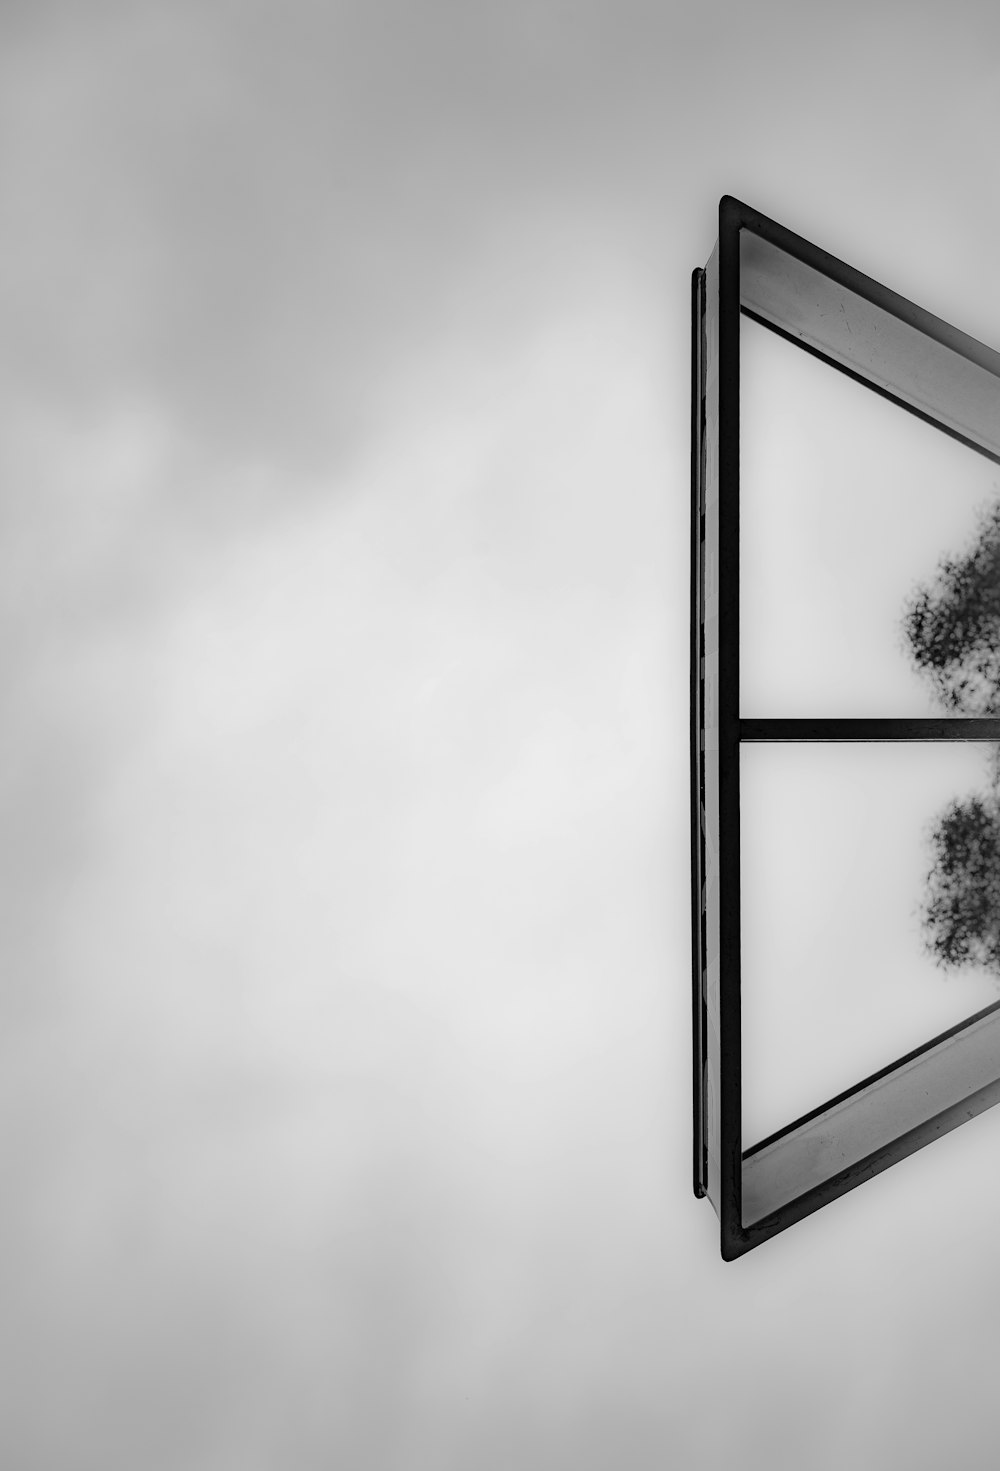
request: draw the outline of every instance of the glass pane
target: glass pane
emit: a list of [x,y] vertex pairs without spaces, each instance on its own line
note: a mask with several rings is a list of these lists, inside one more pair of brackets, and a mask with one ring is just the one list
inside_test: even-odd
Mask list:
[[[1000,627],[1000,469],[996,464],[746,317],[741,320],[741,708],[744,717],[911,717],[988,713],[987,706],[1000,709]],[[951,581],[940,573],[945,557],[954,563]],[[922,621],[912,615],[922,604]]]
[[750,1146],[1000,997],[1000,800],[998,748],[985,743],[753,744],[741,748],[741,841],[744,1148]]

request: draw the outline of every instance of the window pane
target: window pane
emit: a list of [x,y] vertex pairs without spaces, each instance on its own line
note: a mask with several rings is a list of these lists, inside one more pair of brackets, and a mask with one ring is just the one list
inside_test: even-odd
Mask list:
[[[1000,704],[1000,604],[990,593],[1000,581],[1000,523],[989,520],[991,508],[1000,508],[1000,469],[996,464],[744,316],[741,325],[741,711],[747,717],[979,715]],[[907,616],[924,588],[928,615],[916,633]],[[951,587],[942,582],[938,572],[945,557],[953,558],[961,574]],[[979,614],[978,635],[958,607],[963,597]],[[920,672],[913,652],[920,641],[933,658]],[[968,560],[978,546],[978,563]]]
[[998,748],[987,743],[753,744],[741,748],[741,843],[743,1047],[743,1143],[746,1148],[1000,997],[1000,796],[996,784]]

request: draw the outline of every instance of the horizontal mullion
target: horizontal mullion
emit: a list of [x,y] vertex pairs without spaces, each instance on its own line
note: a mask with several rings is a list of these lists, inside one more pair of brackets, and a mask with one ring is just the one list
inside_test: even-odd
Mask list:
[[852,718],[806,719],[741,719],[738,723],[740,742],[932,741],[1000,741],[1000,717],[948,718],[907,719]]

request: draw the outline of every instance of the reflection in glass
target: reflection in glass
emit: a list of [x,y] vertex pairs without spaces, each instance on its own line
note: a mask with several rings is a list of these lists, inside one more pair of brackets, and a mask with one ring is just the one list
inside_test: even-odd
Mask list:
[[1000,715],[1000,505],[994,504],[980,511],[976,540],[963,557],[942,559],[931,587],[921,586],[909,601],[903,624],[917,670],[926,675],[941,707],[950,714],[974,717]]
[[938,821],[932,836],[933,864],[927,879],[927,895],[924,907],[924,923],[928,949],[943,969],[981,967],[1000,975],[1000,809],[995,788],[988,794],[952,802]]
[[[1000,713],[1000,506],[995,504],[981,511],[975,540],[963,556],[942,558],[931,586],[920,586],[909,600],[903,624],[916,669],[925,676],[940,706],[949,713],[967,716],[993,716]],[[928,950],[943,969],[978,967],[1000,975],[1000,747],[988,751],[982,791],[964,800],[952,800],[939,818],[931,837],[933,861],[928,877],[923,919]]]
[[[910,624],[904,626],[904,610],[912,609],[914,590],[928,581],[944,553],[958,553],[984,525],[982,507],[996,505],[1000,491],[1000,468],[993,462],[744,316],[741,320],[740,601],[741,715],[748,717],[916,717],[963,713],[956,707],[943,707],[938,692],[914,664]],[[991,553],[1000,559],[1000,543],[994,518]],[[940,586],[930,591],[926,614],[933,615]]]
[[[990,966],[989,937],[998,935],[997,908],[967,903],[994,859],[987,837],[964,872],[957,843],[951,870],[940,865],[941,820],[933,815],[987,800],[983,774],[991,770],[991,746],[973,742],[910,742],[902,743],[751,743],[741,747],[741,886],[744,1148],[998,999],[996,977]],[[930,904],[937,897],[937,935],[958,934],[960,922],[969,941],[961,978],[942,984],[941,950],[928,943]],[[969,916],[992,915],[976,930]],[[951,903],[951,931],[941,925]]]

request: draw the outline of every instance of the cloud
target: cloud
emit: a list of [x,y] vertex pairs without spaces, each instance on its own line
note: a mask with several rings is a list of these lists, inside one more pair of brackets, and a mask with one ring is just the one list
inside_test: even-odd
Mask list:
[[[141,562],[152,590],[129,587],[141,539],[165,529],[178,445],[147,415],[49,447],[49,477],[75,476],[89,506],[109,505],[49,568],[35,631],[62,623],[20,678],[30,701],[16,753],[38,779],[12,787],[38,851],[33,866],[8,825],[5,857],[40,921],[4,932],[6,1156],[16,1199],[10,1218],[4,1362],[23,1358],[24,1410],[6,1429],[10,1453],[61,1460],[82,1436],[95,1463],[124,1461],[152,1434],[162,1466],[205,1455],[267,1465],[267,1445],[391,1457],[409,1425],[440,1441],[443,1396],[465,1382],[472,1416],[459,1441],[494,1413],[480,1398],[496,1365],[507,1364],[555,1246],[533,1241],[539,1211],[567,1220],[594,1188],[575,1140],[582,1107],[602,1159],[635,1127],[642,1086],[627,1079],[628,1058],[649,1045],[639,1011],[655,987],[657,825],[664,801],[657,734],[664,726],[657,545],[636,554],[636,526],[658,516],[654,380],[631,300],[616,289],[543,322],[517,350],[456,381],[447,362],[399,404],[395,432],[355,464],[350,479],[290,495],[286,511],[209,536],[170,536]],[[61,1344],[49,1366],[62,1415],[32,1427],[47,1339]],[[624,968],[614,997],[605,977]]]
[[[111,6],[15,22],[4,66],[5,187],[0,216],[7,245],[0,287],[9,358],[20,394],[31,389],[73,411],[101,409],[124,392],[162,400],[169,416],[216,453],[316,466],[354,443],[395,352],[434,333],[441,309],[485,252],[495,258],[517,220],[537,240],[540,218],[574,212],[574,199],[593,190],[576,165],[592,158],[577,129],[601,142],[590,79],[617,31],[597,7],[581,16],[490,15],[443,8],[297,6]],[[617,75],[598,113],[613,120],[627,80]]]
[[[897,1364],[900,1301],[955,1329],[946,1297],[978,1286],[927,1261],[926,1240],[947,1239],[962,1261],[981,1261],[984,1243],[954,1201],[988,1222],[992,1190],[971,1157],[927,1175],[915,1160],[723,1274],[708,1213],[688,1197],[686,697],[687,272],[710,248],[716,196],[731,187],[850,257],[925,274],[946,237],[924,192],[887,191],[880,126],[891,117],[897,143],[927,103],[940,34],[907,22],[927,67],[900,66],[897,16],[808,26],[798,10],[652,7],[607,6],[6,5],[0,66],[5,424],[2,571],[5,731],[0,1086],[8,1193],[0,1354],[13,1408],[2,1431],[10,1464],[210,1468],[330,1465],[662,1465],[759,1458],[798,1468],[818,1439],[831,1468],[858,1457],[853,1415],[914,1458],[913,1395],[892,1377],[894,1421],[879,1420],[875,1389]],[[926,183],[922,153],[898,147],[894,178]]]

